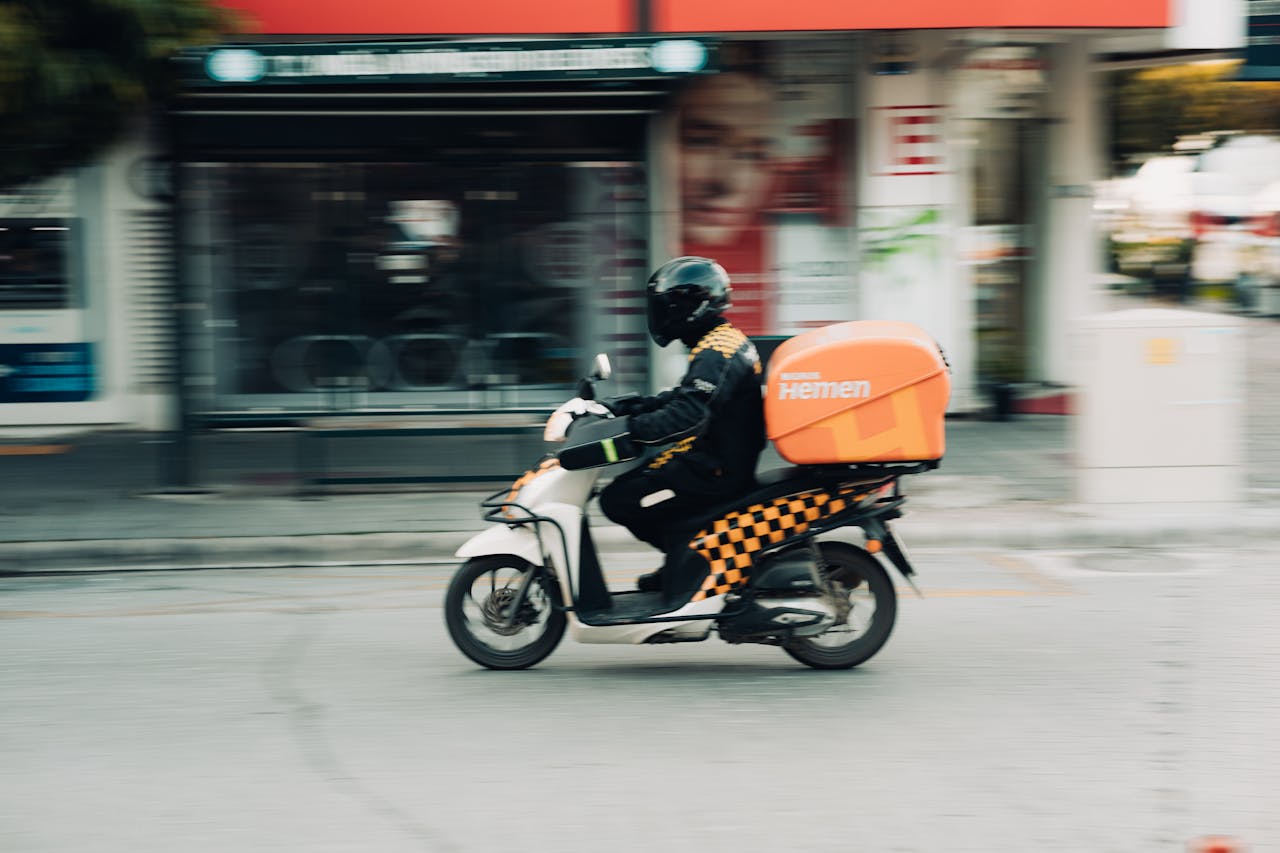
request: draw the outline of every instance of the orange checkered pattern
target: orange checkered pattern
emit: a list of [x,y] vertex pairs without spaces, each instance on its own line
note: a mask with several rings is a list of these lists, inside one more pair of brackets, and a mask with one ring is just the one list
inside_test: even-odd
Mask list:
[[718,327],[707,334],[694,346],[689,355],[690,362],[704,349],[711,349],[728,359],[738,352],[749,340],[745,334],[731,325],[726,324]]
[[854,489],[845,487],[835,492],[824,490],[811,490],[783,497],[727,514],[714,522],[709,530],[703,530],[690,542],[689,547],[708,561],[711,570],[698,591],[691,601],[699,601],[732,591],[745,585],[756,553],[791,536],[802,534],[816,521],[842,511],[858,502],[864,495],[853,495]]
[[[542,460],[534,469],[527,471],[513,482],[505,501],[510,503],[516,500],[522,488],[547,471],[561,467],[558,458],[551,455]],[[507,518],[514,518],[511,507],[505,507],[502,511]]]
[[673,459],[677,454],[688,452],[692,447],[697,436],[690,436],[667,448],[652,461],[648,466],[649,469],[660,469]]
[[689,353],[688,359],[691,363],[697,354],[706,349],[711,349],[727,359],[732,357],[745,347],[749,350],[748,356],[754,363],[754,372],[759,376],[762,372],[762,366],[754,345],[743,332],[729,325],[724,325],[715,329],[702,338]]

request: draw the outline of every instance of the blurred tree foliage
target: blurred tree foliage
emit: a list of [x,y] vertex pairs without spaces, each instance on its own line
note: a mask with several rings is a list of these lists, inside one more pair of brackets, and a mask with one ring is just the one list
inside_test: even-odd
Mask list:
[[122,129],[150,103],[170,92],[175,84],[174,67],[167,59],[184,46],[219,41],[234,23],[230,16],[207,0],[0,0],[0,187],[44,177],[68,167],[83,164],[116,138]]
[[1135,156],[1167,151],[1179,137],[1215,131],[1263,131],[1280,132],[1280,83],[1238,81],[1234,79],[1239,62],[1212,62],[1170,66],[1116,73],[1111,78],[1111,101],[1113,113],[1113,159],[1118,165]]

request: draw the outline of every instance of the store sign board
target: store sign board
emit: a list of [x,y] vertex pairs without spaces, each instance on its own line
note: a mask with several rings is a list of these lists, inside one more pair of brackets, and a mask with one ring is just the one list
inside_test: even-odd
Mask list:
[[1247,8],[1247,39],[1244,64],[1239,73],[1239,79],[1262,81],[1280,81],[1280,0],[1249,0]]
[[72,176],[64,174],[38,182],[0,189],[0,218],[63,218],[72,216],[74,211],[74,180]]
[[320,34],[381,35],[414,34],[483,35],[583,33],[635,33],[640,27],[642,5],[647,3],[656,32],[707,32],[889,29],[935,29],[965,27],[1166,27],[1173,25],[1175,0],[1073,0],[1064,3],[1041,0],[902,0],[892,3],[838,2],[831,0],[736,0],[731,4],[720,0],[558,0],[554,3],[531,3],[526,0],[475,0],[463,3],[425,3],[420,0],[363,0],[359,3],[306,0],[221,0],[221,4],[242,14],[255,33],[269,34]]
[[533,3],[528,0],[469,0],[465,2],[424,2],[420,0],[361,0],[357,3],[326,0],[219,0],[219,4],[239,14],[251,32],[269,35],[310,35],[418,35],[422,34],[483,35],[591,33],[627,33],[636,31],[636,0],[558,0],[552,3]]
[[513,42],[447,42],[225,46],[188,51],[181,58],[188,84],[197,86],[319,84],[346,84],[368,82],[454,82],[503,80],[642,79],[668,78],[716,70],[716,44],[704,39],[667,38],[663,39],[532,40]]
[[79,402],[92,398],[95,388],[95,371],[91,343],[0,344],[0,403]]

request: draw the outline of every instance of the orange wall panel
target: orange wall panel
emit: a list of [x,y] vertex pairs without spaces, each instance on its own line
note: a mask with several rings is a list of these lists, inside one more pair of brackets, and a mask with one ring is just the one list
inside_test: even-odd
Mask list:
[[621,33],[634,31],[634,0],[555,0],[551,2],[530,2],[526,0],[464,0],[460,3],[437,0],[245,0],[222,0],[222,5],[244,14],[248,33],[286,35],[435,35],[467,35]]
[[1063,27],[1082,28],[1105,27],[1165,27],[1172,24],[1171,0],[962,0],[898,0],[892,3],[860,2],[856,0],[733,0],[653,0],[655,29],[664,32],[720,32],[792,30],[916,29],[994,27]]

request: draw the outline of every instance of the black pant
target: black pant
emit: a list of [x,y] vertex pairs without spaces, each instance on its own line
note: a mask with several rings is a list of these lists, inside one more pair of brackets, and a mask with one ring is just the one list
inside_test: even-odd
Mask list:
[[638,539],[665,553],[670,551],[672,535],[697,532],[688,530],[692,520],[717,504],[730,499],[735,491],[724,489],[722,483],[689,483],[684,476],[675,481],[662,472],[639,468],[621,475],[601,492],[599,502],[604,515],[612,521],[625,527]]

